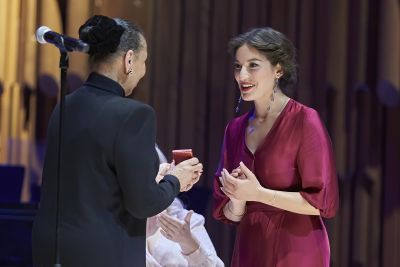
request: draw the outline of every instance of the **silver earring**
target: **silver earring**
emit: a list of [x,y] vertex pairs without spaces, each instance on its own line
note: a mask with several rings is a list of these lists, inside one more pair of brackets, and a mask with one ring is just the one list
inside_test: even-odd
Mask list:
[[275,94],[276,93],[278,88],[279,82],[279,80],[280,76],[275,79],[275,85],[273,90]]
[[242,97],[240,96],[237,102],[236,108],[235,109],[235,113],[237,113],[239,111],[241,102],[242,101]]
[[133,73],[133,69],[131,69],[128,71],[128,75],[132,75]]
[[271,106],[275,99],[275,94],[276,94],[278,89],[276,88],[278,88],[279,78],[276,78],[275,80],[275,84],[273,90],[273,91],[270,97],[270,102],[268,106],[267,107],[267,112],[269,112],[271,108]]

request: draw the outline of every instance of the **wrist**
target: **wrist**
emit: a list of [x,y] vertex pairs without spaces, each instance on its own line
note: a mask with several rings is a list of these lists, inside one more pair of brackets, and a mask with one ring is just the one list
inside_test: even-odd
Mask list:
[[246,201],[244,201],[236,202],[236,203],[231,200],[231,201],[226,204],[226,206],[229,212],[233,215],[237,217],[241,217],[245,214],[246,210]]
[[276,203],[276,199],[278,191],[276,190],[269,190],[270,195],[269,200],[269,205],[274,205]]
[[189,242],[183,242],[178,244],[180,245],[182,254],[187,256],[188,255],[192,254],[194,252],[198,249],[199,249],[200,245],[199,244],[194,238],[191,238],[187,241]]
[[246,201],[244,200],[230,199],[230,202],[231,200],[233,206],[236,207],[241,207],[246,205]]
[[254,200],[252,201],[261,202],[262,202],[263,196],[265,194],[265,190],[269,190],[265,188],[264,189],[261,185],[256,188],[254,196]]
[[264,203],[268,205],[274,206],[276,202],[277,194],[277,192],[279,191],[270,189],[264,188],[257,194],[259,200],[257,201]]

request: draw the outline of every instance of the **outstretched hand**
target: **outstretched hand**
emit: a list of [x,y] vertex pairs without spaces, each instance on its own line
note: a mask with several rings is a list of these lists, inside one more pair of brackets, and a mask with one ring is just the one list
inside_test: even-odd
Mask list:
[[180,220],[174,217],[169,215],[165,212],[161,213],[158,217],[161,229],[160,231],[163,236],[170,240],[175,242],[179,244],[184,254],[189,254],[193,252],[199,248],[199,244],[192,234],[190,222],[193,212],[192,210],[188,212],[183,221]]

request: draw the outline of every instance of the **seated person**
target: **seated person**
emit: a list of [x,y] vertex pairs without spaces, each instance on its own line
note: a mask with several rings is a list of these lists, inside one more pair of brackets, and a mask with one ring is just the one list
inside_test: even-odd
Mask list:
[[[163,212],[155,216],[148,218],[147,222],[146,239],[146,266],[150,267],[167,266],[224,266],[224,264],[218,256],[207,232],[204,226],[205,220],[203,216],[192,211],[185,209],[182,202],[179,198],[175,198],[172,204]],[[170,167],[164,154],[156,146],[160,159],[160,169],[159,174],[156,179],[158,182],[165,175]]]

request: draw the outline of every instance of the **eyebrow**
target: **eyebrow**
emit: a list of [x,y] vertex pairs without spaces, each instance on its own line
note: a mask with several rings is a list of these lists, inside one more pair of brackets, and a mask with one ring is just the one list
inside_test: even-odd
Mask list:
[[[253,58],[248,60],[245,62],[258,61],[262,62],[262,60],[257,58]],[[239,63],[239,61],[235,59],[235,63]]]

